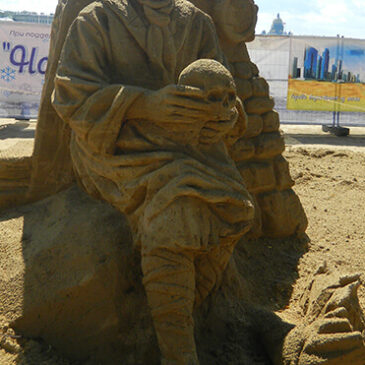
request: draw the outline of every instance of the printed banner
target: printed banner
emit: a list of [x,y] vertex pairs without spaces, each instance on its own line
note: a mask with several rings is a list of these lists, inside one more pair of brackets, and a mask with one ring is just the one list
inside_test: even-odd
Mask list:
[[0,117],[5,117],[28,118],[37,116],[44,78],[47,65],[51,25],[12,22],[8,22],[0,22]]
[[294,110],[334,111],[349,112],[365,112],[365,41],[352,39],[336,38],[302,37],[298,38],[293,37],[291,47],[290,67],[288,85],[287,108]]

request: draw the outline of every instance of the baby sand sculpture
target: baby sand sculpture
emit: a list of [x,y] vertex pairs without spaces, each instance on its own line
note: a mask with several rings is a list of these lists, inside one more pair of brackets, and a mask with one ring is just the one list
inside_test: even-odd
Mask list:
[[[199,364],[194,337],[193,309],[199,307],[213,290],[218,288],[237,242],[250,229],[260,205],[267,217],[275,197],[260,194],[271,188],[274,195],[290,197],[279,200],[293,207],[294,216],[289,233],[303,232],[306,226],[305,217],[299,202],[290,191],[291,180],[280,155],[283,145],[278,131],[278,122],[265,80],[259,78],[257,69],[250,61],[243,42],[253,38],[257,9],[252,1],[194,1],[206,14],[184,0],[128,0],[80,1],[60,1],[53,30],[53,43],[57,51],[49,66],[48,76],[55,72],[59,51],[63,48],[55,79],[53,106],[61,118],[53,130],[50,123],[40,119],[37,132],[34,165],[30,194],[32,199],[42,196],[42,179],[52,164],[58,167],[49,178],[54,180],[48,193],[55,192],[73,182],[72,167],[80,185],[90,195],[108,202],[128,217],[134,244],[140,250],[144,285],[161,353],[161,364]],[[289,365],[302,364],[350,364],[362,365],[365,352],[360,331],[364,328],[362,319],[349,303],[357,303],[353,288],[359,279],[340,279],[328,288],[334,300],[321,295],[316,308],[308,312],[310,331],[305,328],[284,325],[270,335],[268,330],[262,338],[272,363]],[[258,194],[255,198],[247,192],[243,170],[264,165],[275,172],[276,180],[263,190],[250,190]],[[245,134],[246,114],[236,96],[231,75],[216,62],[225,63],[232,71],[240,97],[248,114],[248,127]],[[50,104],[50,92],[53,80],[49,78],[44,93],[48,104],[44,106],[43,116],[53,113]],[[56,37],[57,28],[65,30],[72,21],[67,16],[67,9],[76,17],[67,36],[63,33]],[[56,152],[47,137],[49,132],[52,140],[61,142]],[[257,213],[254,228],[259,231],[261,217]],[[53,160],[39,153],[50,150]],[[284,232],[275,230],[276,224],[271,223],[273,235]],[[219,47],[215,26],[224,52]],[[257,137],[264,130],[269,136]],[[186,126],[191,133],[181,133]],[[200,59],[216,59],[212,61],[195,61]]]

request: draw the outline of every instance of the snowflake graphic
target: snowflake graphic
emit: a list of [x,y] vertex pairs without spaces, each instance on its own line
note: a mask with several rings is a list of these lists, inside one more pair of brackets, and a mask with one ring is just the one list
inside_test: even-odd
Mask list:
[[12,68],[8,66],[0,70],[0,79],[6,81],[6,82],[10,82],[15,80],[15,74],[16,70],[12,69]]

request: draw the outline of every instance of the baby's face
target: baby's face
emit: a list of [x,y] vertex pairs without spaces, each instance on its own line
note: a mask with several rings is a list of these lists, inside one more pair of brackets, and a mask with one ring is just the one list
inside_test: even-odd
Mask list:
[[234,108],[236,103],[236,91],[234,83],[232,78],[228,77],[225,75],[218,74],[214,76],[216,77],[206,78],[204,81],[203,89],[206,91],[206,96],[208,101],[222,103],[223,107],[230,109]]
[[196,87],[204,91],[206,99],[206,101],[212,103],[212,108],[216,109],[216,117],[224,120],[231,119],[232,112],[234,111],[236,103],[236,90],[234,81],[229,71],[221,64],[214,60],[206,59],[202,59],[194,62],[184,69],[180,74],[178,83],[181,85],[186,85]]
[[220,120],[230,120],[235,117],[236,113],[236,90],[234,82],[231,76],[229,75],[219,73],[213,74],[201,74],[200,82],[190,86],[200,87],[199,88],[205,91],[207,103],[208,102],[212,103],[216,111],[216,117]]

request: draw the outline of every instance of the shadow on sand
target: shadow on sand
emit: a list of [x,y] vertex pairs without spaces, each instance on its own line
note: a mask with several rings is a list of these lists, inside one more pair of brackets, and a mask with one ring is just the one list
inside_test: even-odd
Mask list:
[[0,125],[0,140],[2,139],[15,138],[34,138],[35,136],[35,129],[26,129],[28,128],[34,124],[34,123],[25,122],[21,122],[17,121],[19,122]]
[[365,147],[365,135],[361,135],[359,134],[351,136],[343,137],[338,137],[330,134],[326,135],[320,134],[303,134],[285,133],[286,143],[290,145],[299,145],[303,144],[316,145],[328,145],[337,147],[340,146],[361,147]]

